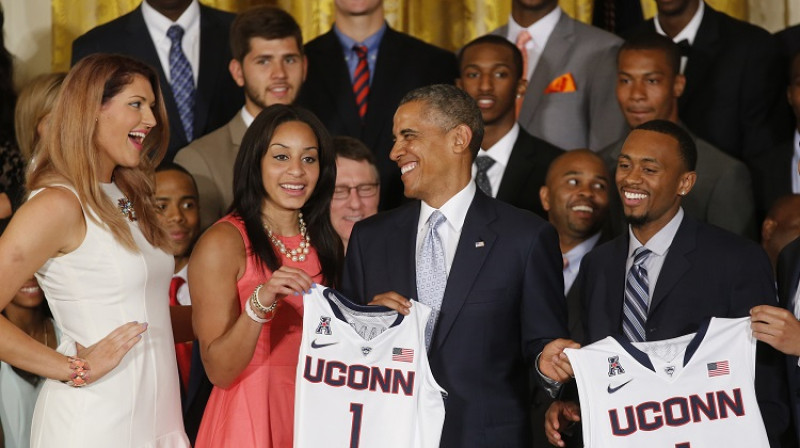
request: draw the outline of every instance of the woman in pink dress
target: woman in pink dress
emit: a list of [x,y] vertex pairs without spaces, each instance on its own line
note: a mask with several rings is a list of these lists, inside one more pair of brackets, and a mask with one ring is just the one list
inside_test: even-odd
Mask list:
[[193,322],[206,372],[214,386],[198,433],[196,448],[234,446],[261,448],[293,446],[294,387],[303,316],[302,293],[317,283],[332,286],[337,282],[343,254],[342,244],[331,224],[328,212],[336,177],[335,156],[329,135],[316,117],[304,109],[283,105],[274,105],[265,109],[254,121],[244,136],[234,168],[234,196],[231,213],[212,226],[199,240],[189,263],[189,284],[194,307]]

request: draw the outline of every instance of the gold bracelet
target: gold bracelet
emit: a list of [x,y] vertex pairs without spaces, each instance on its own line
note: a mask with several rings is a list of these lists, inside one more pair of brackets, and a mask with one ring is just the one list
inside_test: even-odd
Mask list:
[[[258,294],[264,284],[259,284],[254,290],[250,298],[250,302],[256,310],[266,315],[274,314],[277,306],[277,300],[274,301],[270,306],[266,307],[263,306],[258,298]],[[272,319],[275,315],[268,317],[268,319]]]

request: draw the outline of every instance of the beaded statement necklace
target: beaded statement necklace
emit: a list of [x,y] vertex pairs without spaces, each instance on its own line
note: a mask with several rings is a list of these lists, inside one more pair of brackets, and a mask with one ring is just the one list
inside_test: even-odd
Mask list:
[[302,239],[297,248],[293,249],[289,249],[279,240],[275,237],[271,229],[265,224],[263,226],[271,242],[283,256],[295,262],[300,261],[305,261],[307,253],[309,253],[310,241],[302,213],[301,211],[298,216],[298,225]]

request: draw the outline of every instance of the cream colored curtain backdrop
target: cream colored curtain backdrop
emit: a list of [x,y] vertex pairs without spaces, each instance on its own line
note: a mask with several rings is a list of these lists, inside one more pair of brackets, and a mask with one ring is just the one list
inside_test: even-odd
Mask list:
[[[489,32],[507,21],[510,10],[510,0],[385,0],[384,6],[388,23],[395,28],[442,47],[454,50],[473,38]],[[107,22],[134,9],[142,0],[52,0],[53,30],[53,70],[68,70],[70,61],[72,40],[97,25]],[[292,14],[303,29],[304,39],[309,40],[327,31],[333,21],[333,0],[200,0],[204,4],[233,12],[241,11],[255,5],[267,4],[280,6]],[[561,7],[573,17],[585,22],[591,21],[593,0],[560,0]],[[705,0],[713,7],[741,19],[748,19],[747,0]],[[655,12],[655,0],[641,0],[646,17],[652,17]]]

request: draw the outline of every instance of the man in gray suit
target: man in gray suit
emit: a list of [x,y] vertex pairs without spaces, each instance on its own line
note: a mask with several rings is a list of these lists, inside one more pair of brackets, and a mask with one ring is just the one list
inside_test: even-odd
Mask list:
[[529,80],[517,121],[527,132],[564,149],[588,148],[597,151],[624,136],[628,130],[614,97],[616,74],[614,58],[622,40],[614,35],[572,19],[558,7],[558,0],[512,0],[509,23],[492,32],[505,37],[522,49],[526,62],[525,78]]
[[[627,122],[631,128],[655,119],[667,120],[680,124],[678,114],[678,100],[685,86],[685,77],[680,72],[680,50],[669,38],[653,33],[635,35],[620,48],[617,63],[618,67],[617,98]],[[698,177],[694,189],[681,201],[686,213],[700,221],[706,222],[752,239],[756,237],[755,207],[750,175],[746,166],[740,161],[726,154],[702,139],[692,135],[697,147],[698,156],[696,170]],[[611,170],[614,171],[624,138],[601,151]]]
[[241,141],[248,126],[263,109],[272,104],[292,104],[306,76],[306,61],[303,50],[301,29],[292,16],[279,8],[265,6],[248,10],[238,15],[232,24],[230,41],[233,60],[229,62],[229,70],[236,84],[245,90],[245,106],[225,126],[195,141],[177,154],[175,161],[190,171],[196,180],[199,192],[202,228],[206,228],[224,215],[233,198],[233,167]]

